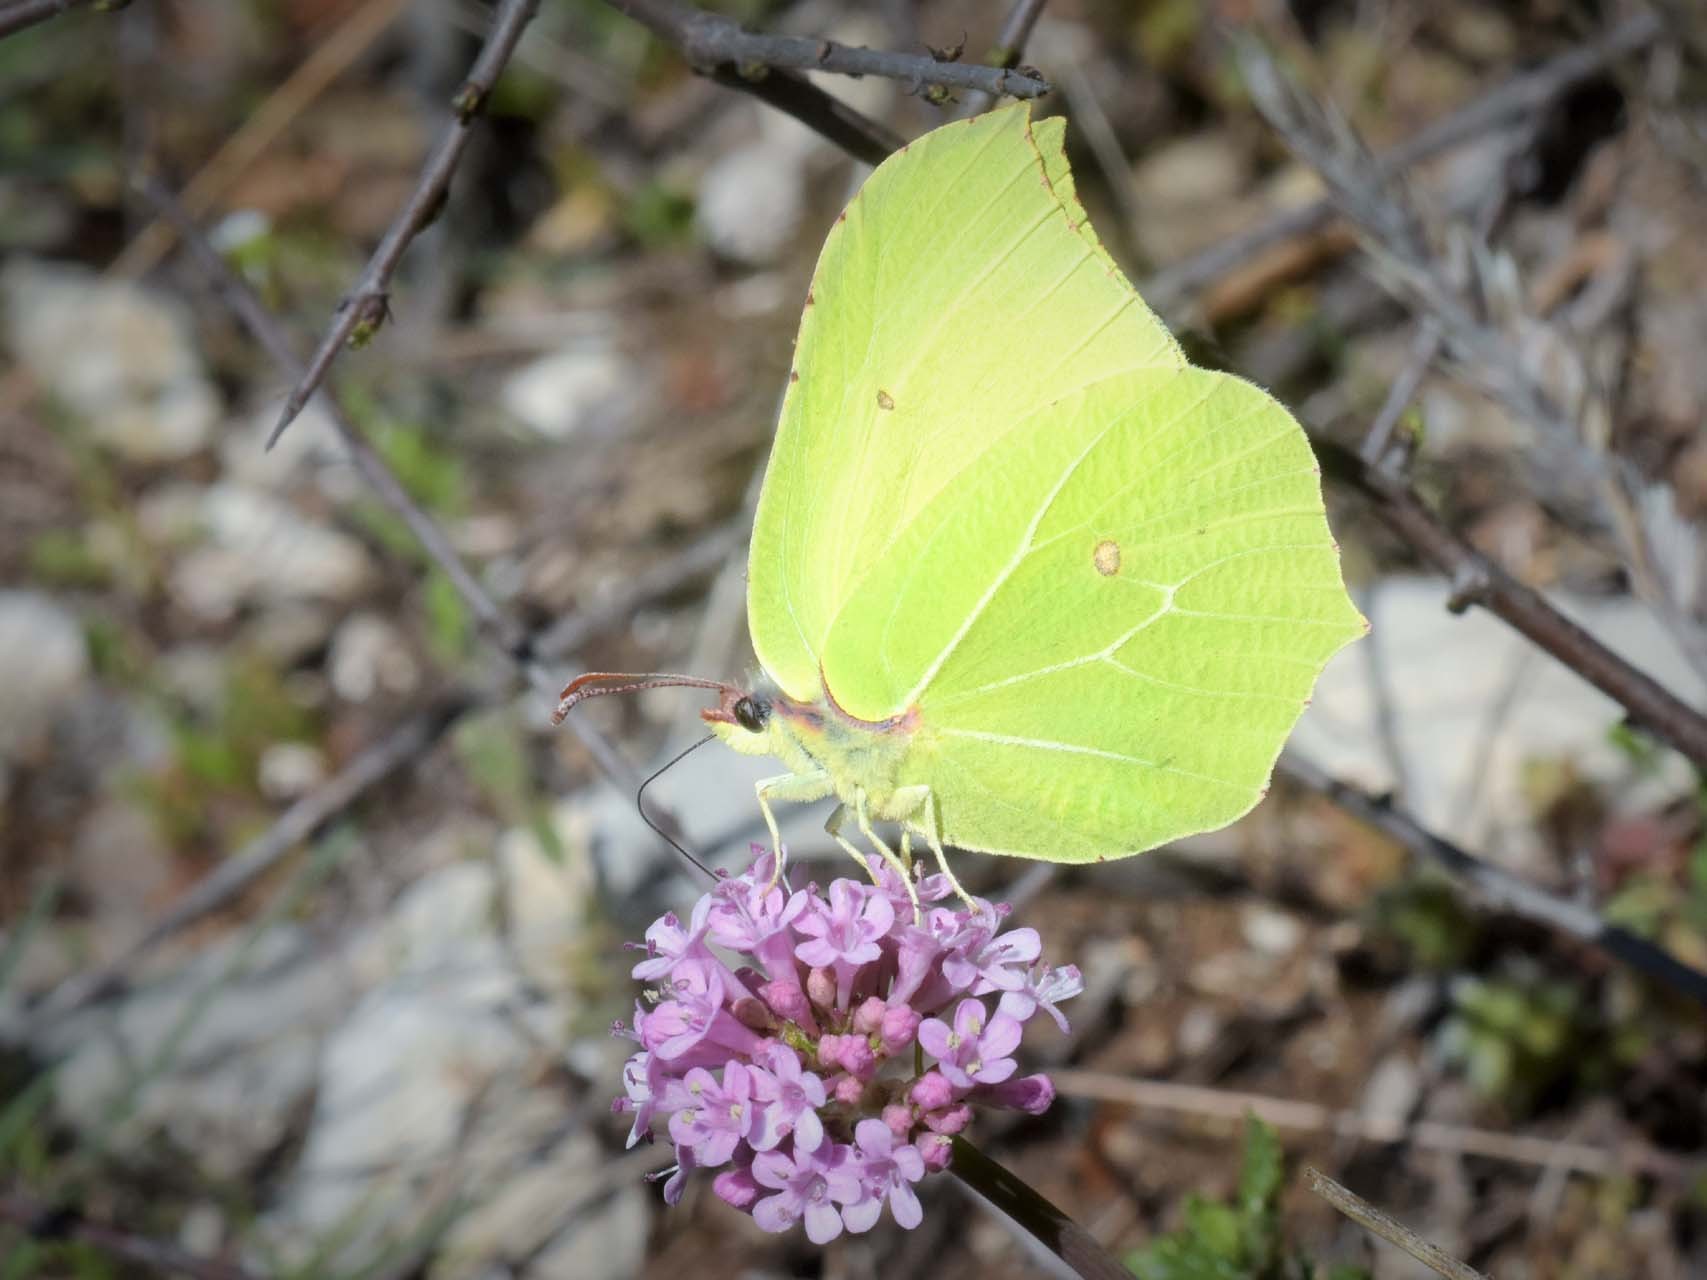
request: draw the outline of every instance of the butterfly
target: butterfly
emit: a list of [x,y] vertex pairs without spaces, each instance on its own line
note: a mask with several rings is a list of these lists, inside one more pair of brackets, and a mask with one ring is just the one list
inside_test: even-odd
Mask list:
[[[1072,184],[1061,119],[1035,120],[1024,103],[937,128],[895,153],[872,173],[830,230],[812,279],[750,541],[747,608],[751,640],[764,675],[747,687],[689,676],[588,673],[565,688],[556,719],[588,696],[671,683],[716,690],[718,703],[701,713],[714,735],[739,753],[777,757],[786,769],[755,788],[774,849],[781,845],[772,803],[838,800],[826,830],[863,865],[848,825],[912,887],[912,840],[923,840],[954,887],[946,847],[1073,864],[1125,857],[1235,820],[1264,795],[1274,762],[1328,658],[1368,628],[1348,596],[1322,503],[1319,469],[1302,430],[1282,405],[1246,380],[1193,366],[1097,240]],[[900,824],[898,851],[873,825]]]

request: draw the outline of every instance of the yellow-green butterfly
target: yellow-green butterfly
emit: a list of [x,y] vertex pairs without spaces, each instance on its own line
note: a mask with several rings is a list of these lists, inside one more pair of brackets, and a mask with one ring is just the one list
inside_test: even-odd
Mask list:
[[[1347,596],[1321,500],[1318,469],[1302,430],[1279,402],[1237,377],[1193,367],[1099,243],[1074,192],[1059,119],[1037,121],[1020,105],[935,129],[879,165],[830,231],[812,281],[750,547],[747,617],[764,679],[750,690],[690,676],[590,674],[565,688],[557,719],[584,697],[670,683],[718,689],[721,703],[701,715],[735,751],[778,756],[790,772],[758,783],[758,801],[775,846],[780,844],[771,801],[839,800],[828,830],[863,862],[839,830],[847,817],[889,863],[910,868],[914,833],[942,857],[943,845],[1071,864],[1123,857],[1233,821],[1262,797],[1277,755],[1328,658],[1368,627]],[[899,855],[871,827],[880,819],[902,825]]]

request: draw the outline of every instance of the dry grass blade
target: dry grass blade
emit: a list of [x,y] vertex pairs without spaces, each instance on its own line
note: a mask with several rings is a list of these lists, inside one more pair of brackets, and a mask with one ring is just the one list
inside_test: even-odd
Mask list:
[[1310,1188],[1346,1216],[1416,1259],[1447,1280],[1490,1280],[1487,1276],[1452,1256],[1312,1167],[1306,1167],[1303,1173]]

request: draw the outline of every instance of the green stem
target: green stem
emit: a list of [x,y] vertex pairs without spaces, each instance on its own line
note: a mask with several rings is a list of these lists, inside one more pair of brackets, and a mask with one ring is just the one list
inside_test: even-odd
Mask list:
[[953,1138],[950,1171],[966,1185],[1035,1238],[1084,1280],[1132,1280],[1132,1273],[1102,1248],[1090,1233],[1018,1177],[958,1136]]

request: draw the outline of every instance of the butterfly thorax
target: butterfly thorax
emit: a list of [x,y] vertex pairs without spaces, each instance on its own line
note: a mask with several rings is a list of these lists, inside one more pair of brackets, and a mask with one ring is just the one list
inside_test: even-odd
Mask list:
[[730,690],[717,706],[701,713],[715,735],[742,754],[775,756],[792,772],[800,775],[827,774],[830,781],[825,790],[851,806],[862,792],[873,817],[887,817],[889,797],[898,789],[907,757],[921,745],[917,709],[880,721],[862,720],[841,709],[826,685],[822,698],[799,701],[769,687],[747,692]]

